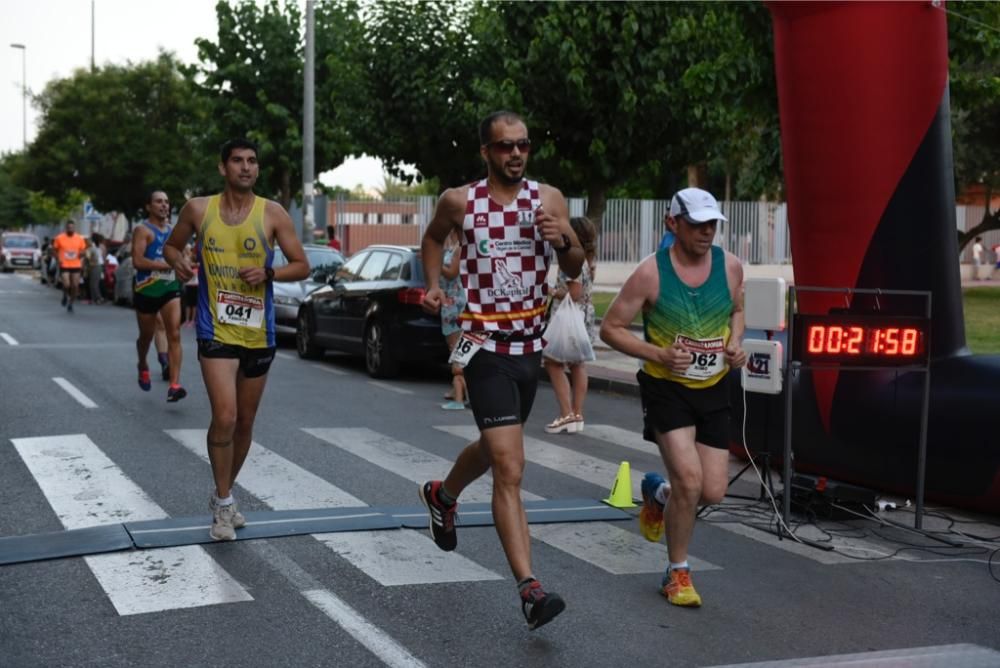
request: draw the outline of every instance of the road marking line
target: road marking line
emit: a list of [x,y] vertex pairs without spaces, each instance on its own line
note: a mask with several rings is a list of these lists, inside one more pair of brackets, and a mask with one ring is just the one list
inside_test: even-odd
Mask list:
[[318,580],[307,572],[286,554],[278,549],[269,541],[249,541],[246,548],[256,553],[286,578],[297,591],[364,646],[388,665],[415,668],[421,668],[424,664],[414,657],[401,645],[383,631],[369,622],[362,616],[333,594],[324,588]]
[[14,346],[19,345],[18,341],[8,334],[4,332],[0,332],[0,338],[3,338],[9,345]]
[[[169,516],[83,433],[72,435],[12,439],[13,444],[66,529],[75,529],[111,523],[161,519]],[[127,615],[252,600],[252,596],[199,546],[179,547],[88,556],[84,559],[119,614]]]
[[320,589],[301,592],[303,596],[381,660],[388,666],[403,668],[421,668],[426,665],[411,654],[393,638],[374,625],[330,591]]
[[73,398],[86,408],[98,408],[97,404],[64,378],[54,376],[53,381],[68,393]]
[[319,363],[313,363],[309,365],[320,370],[336,375],[347,375],[349,374],[345,371]]
[[379,388],[406,395],[411,395],[415,393],[411,390],[394,386],[390,384],[378,381],[368,381],[368,383]]
[[291,360],[296,360],[300,358],[287,353],[281,352],[277,352],[275,356],[282,359]]
[[[496,580],[503,578],[499,575],[454,552],[441,552],[425,533],[412,530],[386,531],[385,530],[320,533],[313,535],[346,560],[384,586]],[[241,472],[239,485],[275,510],[291,510],[336,507],[355,507],[366,506],[365,502],[255,442],[253,442]],[[206,430],[165,430],[168,434],[207,463]]]

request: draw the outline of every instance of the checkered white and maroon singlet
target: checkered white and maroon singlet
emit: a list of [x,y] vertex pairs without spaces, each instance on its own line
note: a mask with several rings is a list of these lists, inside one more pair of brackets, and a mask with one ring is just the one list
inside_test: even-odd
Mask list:
[[464,236],[461,251],[460,277],[467,296],[467,305],[459,320],[464,331],[499,332],[484,344],[484,349],[502,354],[521,355],[540,351],[544,344],[542,337],[548,287],[546,282],[550,261],[550,246],[541,237],[535,224],[535,210],[542,206],[537,182],[524,179],[516,199],[504,207],[490,197],[486,179],[469,186],[466,213],[463,225]]

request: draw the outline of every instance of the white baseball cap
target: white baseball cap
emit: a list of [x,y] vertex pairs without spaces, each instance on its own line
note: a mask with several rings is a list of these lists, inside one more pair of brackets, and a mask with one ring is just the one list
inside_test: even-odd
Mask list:
[[727,221],[726,216],[722,214],[717,201],[709,192],[695,187],[690,187],[679,191],[673,195],[670,205],[669,214],[672,217],[684,216],[689,222],[697,224],[716,220]]

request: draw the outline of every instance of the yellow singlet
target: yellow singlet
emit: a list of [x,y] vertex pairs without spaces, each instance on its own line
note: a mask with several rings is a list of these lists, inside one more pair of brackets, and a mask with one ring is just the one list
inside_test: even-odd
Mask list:
[[273,260],[273,248],[264,234],[264,213],[267,200],[256,196],[252,209],[244,221],[237,225],[226,225],[219,214],[220,195],[209,198],[197,245],[199,268],[197,338],[257,349],[275,346],[275,324],[271,282],[266,282],[252,287],[239,276],[239,269],[247,267],[270,267]]

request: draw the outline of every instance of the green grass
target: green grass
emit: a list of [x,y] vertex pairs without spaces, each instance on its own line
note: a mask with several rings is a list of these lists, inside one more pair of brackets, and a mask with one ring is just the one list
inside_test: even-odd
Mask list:
[[976,287],[963,290],[963,299],[967,342],[970,349],[976,354],[995,354],[1000,353],[1000,289],[991,287]]
[[[967,342],[970,349],[976,354],[1000,354],[1000,288],[988,287],[977,287],[963,289],[963,299]],[[596,318],[601,319],[616,294],[604,292],[593,292],[592,297]],[[641,325],[641,314],[634,322]]]

